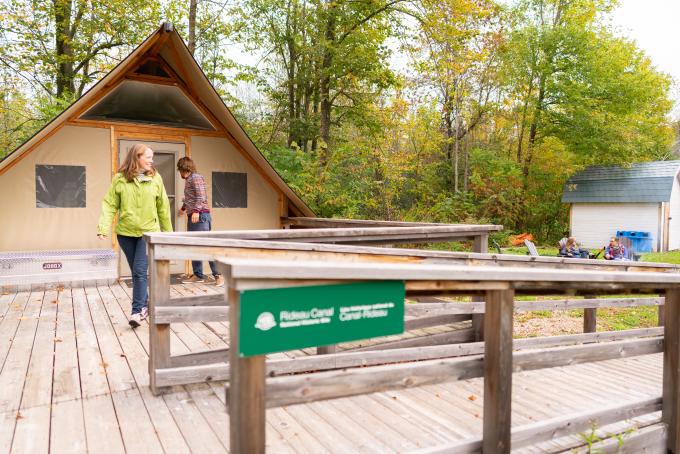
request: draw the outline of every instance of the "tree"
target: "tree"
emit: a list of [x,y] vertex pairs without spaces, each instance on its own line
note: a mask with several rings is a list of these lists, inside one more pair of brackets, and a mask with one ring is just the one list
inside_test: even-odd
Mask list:
[[[106,72],[132,45],[136,45],[157,26],[160,11],[158,3],[144,0],[53,0],[49,2],[39,2],[27,0],[16,0],[0,4],[0,29],[4,30],[0,42],[0,63],[30,83],[33,90],[38,90],[56,98],[65,99],[81,96],[85,87]],[[6,57],[10,55],[14,56],[11,60]]]
[[[600,20],[601,14],[610,10],[611,5],[608,1],[588,0],[526,0],[519,3],[517,14],[521,19],[512,32],[508,43],[504,71],[507,75],[508,101],[517,120],[516,157],[527,180],[538,142],[550,136],[558,138],[585,162],[628,162],[653,158],[668,144],[670,130],[664,118],[670,111],[669,96],[670,80],[652,68],[647,58],[632,44],[614,36]],[[644,127],[637,127],[643,116],[646,120]]]
[[498,27],[498,10],[490,0],[447,0],[443,1],[423,0],[419,4],[419,39],[408,46],[413,56],[417,70],[416,79],[427,93],[436,92],[441,112],[441,126],[445,139],[444,145],[446,157],[451,167],[451,189],[456,193],[467,188],[468,167],[467,148],[463,151],[464,157],[463,185],[459,183],[461,153],[461,144],[468,134],[476,128],[490,110],[489,96],[495,89],[495,71],[499,38]]
[[267,65],[259,78],[259,83],[265,88],[274,104],[274,110],[286,119],[285,127],[286,141],[289,147],[294,143],[304,150],[315,150],[321,148],[320,159],[325,163],[328,158],[327,148],[332,141],[331,128],[345,121],[361,121],[361,112],[395,81],[386,61],[389,52],[384,44],[392,29],[388,17],[400,0],[388,2],[373,0],[363,2],[319,0],[245,0],[240,11],[239,40],[251,50],[260,50],[263,60]]

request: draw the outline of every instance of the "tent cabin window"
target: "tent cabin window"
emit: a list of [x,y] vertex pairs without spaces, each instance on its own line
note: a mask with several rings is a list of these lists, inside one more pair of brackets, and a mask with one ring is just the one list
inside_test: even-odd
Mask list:
[[170,78],[170,76],[165,70],[162,66],[160,62],[150,59],[141,64],[134,72],[136,74],[153,76],[166,78]]
[[129,80],[124,80],[110,93],[83,114],[80,118],[88,120],[119,122],[128,122],[191,129],[208,130],[215,131],[214,127],[185,94],[176,86]]
[[35,165],[36,199],[36,208],[82,208],[86,207],[86,166],[55,165]]
[[212,172],[212,208],[247,208],[247,173],[223,172]]

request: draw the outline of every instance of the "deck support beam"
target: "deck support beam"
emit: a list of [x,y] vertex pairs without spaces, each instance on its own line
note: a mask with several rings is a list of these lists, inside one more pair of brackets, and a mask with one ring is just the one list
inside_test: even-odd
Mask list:
[[663,366],[663,387],[662,418],[668,429],[667,434],[667,452],[678,454],[680,450],[680,402],[678,388],[680,384],[680,289],[666,290],[664,322],[664,333],[665,331]]
[[[484,314],[472,314],[473,342],[480,342],[484,340]],[[483,234],[475,237],[473,248],[473,251],[479,253],[488,253],[488,234]],[[470,301],[477,302],[484,301],[484,297],[472,296]]]
[[221,271],[228,280],[227,295],[230,309],[229,313],[230,321],[230,388],[239,392],[230,393],[227,389],[227,401],[229,416],[230,446],[230,453],[237,454],[265,454],[266,426],[265,395],[265,356],[261,355],[250,357],[239,357],[239,336],[240,294],[234,287],[228,267],[220,265]]
[[489,290],[486,295],[485,334],[483,425],[483,453],[510,453],[511,429],[512,365],[513,301],[514,297],[514,290]]
[[155,311],[156,307],[162,307],[167,305],[170,300],[170,264],[169,260],[155,260],[153,247],[149,249],[149,257],[150,273],[151,279],[149,305],[149,314],[151,323],[149,325],[149,364],[150,386],[152,393],[156,396],[160,394],[160,388],[156,383],[156,370],[171,367],[170,360],[170,324],[155,324],[154,319],[156,315]]

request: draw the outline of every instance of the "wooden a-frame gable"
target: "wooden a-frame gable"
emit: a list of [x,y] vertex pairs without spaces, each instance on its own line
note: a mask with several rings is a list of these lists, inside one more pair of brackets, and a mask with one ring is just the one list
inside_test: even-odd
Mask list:
[[[191,54],[172,24],[165,23],[81,97],[27,141],[0,161],[0,177],[24,157],[65,125],[107,128],[111,130],[112,150],[114,142],[125,135],[134,135],[151,140],[161,140],[167,137],[188,137],[194,135],[225,137],[234,147],[280,195],[281,215],[314,216],[313,212],[283,180],[259,151],[224,103]],[[180,93],[200,115],[206,119],[210,126],[201,128],[159,124],[147,121],[143,123],[121,119],[88,119],[87,113],[124,84],[143,83],[171,87],[170,91]],[[112,170],[116,158],[112,155]]]

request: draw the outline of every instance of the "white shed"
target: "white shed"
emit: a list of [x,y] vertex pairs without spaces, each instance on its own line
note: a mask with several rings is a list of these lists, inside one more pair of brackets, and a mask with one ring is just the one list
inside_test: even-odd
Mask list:
[[572,176],[565,185],[563,193],[562,202],[570,205],[570,231],[584,247],[595,248],[604,246],[617,231],[640,231],[649,232],[652,238],[652,247],[654,251],[664,251],[680,249],[680,189],[679,184],[680,161],[659,161],[633,164],[630,168],[612,167],[590,167]]

